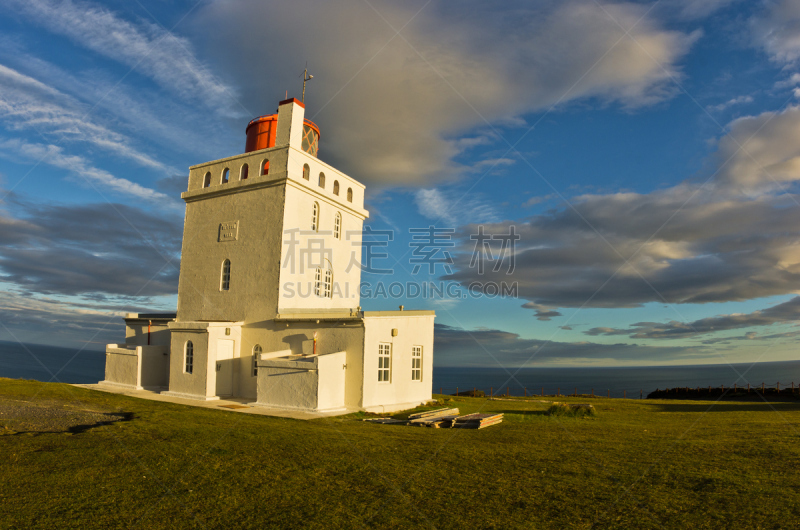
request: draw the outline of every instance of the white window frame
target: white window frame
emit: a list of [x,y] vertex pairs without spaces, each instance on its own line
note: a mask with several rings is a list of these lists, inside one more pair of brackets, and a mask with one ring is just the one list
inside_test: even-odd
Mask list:
[[415,382],[422,382],[422,358],[423,350],[422,346],[412,346],[412,374],[411,379]]
[[193,344],[191,340],[186,341],[184,348],[184,372],[191,375],[193,372]]
[[318,202],[314,202],[312,209],[312,217],[311,230],[317,232],[318,232],[319,226],[320,208]]
[[315,285],[314,292],[316,296],[324,298],[332,298],[332,294],[333,274],[332,269],[328,268],[324,269],[318,267],[315,271]]
[[333,234],[335,239],[341,239],[341,231],[342,217],[340,212],[337,212],[335,218]]
[[[230,291],[231,270],[230,259],[225,259],[222,264],[220,284],[220,291]],[[227,266],[227,272],[226,269],[226,264]]]
[[328,269],[325,269],[324,288],[323,297],[328,298],[332,298],[333,273],[329,267]]
[[379,343],[378,348],[378,383],[391,383],[391,363],[392,343]]

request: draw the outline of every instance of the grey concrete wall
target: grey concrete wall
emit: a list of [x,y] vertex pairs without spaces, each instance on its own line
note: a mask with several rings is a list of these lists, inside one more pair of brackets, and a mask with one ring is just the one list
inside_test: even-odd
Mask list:
[[[261,345],[263,353],[285,350],[289,350],[296,355],[313,353],[313,332],[318,331],[318,354],[326,354],[336,352],[346,352],[345,389],[345,402],[348,407],[359,408],[361,400],[361,389],[362,381],[361,360],[363,353],[364,331],[360,321],[350,322],[321,322],[311,321],[291,322],[287,327],[286,323],[267,321],[255,322],[242,327],[241,362],[242,366],[249,366],[252,361],[252,349],[257,344]],[[248,383],[244,377],[241,388],[244,396],[250,397],[248,393],[254,389],[252,381]]]
[[[206,396],[208,356],[208,335],[205,329],[194,332],[179,330],[172,330],[172,336],[171,353],[169,357],[169,391],[175,393],[199,396]],[[193,374],[188,374],[184,372],[185,363],[184,352],[185,343],[190,339],[193,343],[194,351]]]
[[[266,187],[250,189],[245,192],[211,196],[187,202],[178,297],[178,321],[218,320],[237,321],[249,321],[273,318],[277,311],[279,267],[282,243],[284,190],[283,183]],[[219,241],[220,224],[238,220],[237,240]],[[224,259],[231,260],[231,281],[229,291],[220,291],[221,270]]]
[[305,369],[273,366],[259,366],[258,377],[258,398],[257,403],[262,405],[283,408],[317,410],[317,394],[319,375],[317,371]]
[[136,349],[127,349],[123,345],[109,344],[106,350],[105,377],[104,382],[125,386],[135,389],[140,389],[141,387],[139,380],[139,357]]

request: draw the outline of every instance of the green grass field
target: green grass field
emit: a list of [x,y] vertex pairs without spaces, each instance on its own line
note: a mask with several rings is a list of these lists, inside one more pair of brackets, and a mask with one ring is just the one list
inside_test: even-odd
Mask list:
[[[56,384],[0,379],[0,405],[19,406],[22,400],[38,407],[127,413],[127,420],[75,432],[36,432],[5,414],[0,417],[0,528],[616,528],[788,528],[800,525],[800,403],[712,402],[590,399],[598,415],[584,418],[545,415],[550,404],[538,401],[491,401],[480,398],[458,398],[451,404],[463,412],[505,412],[503,424],[482,430],[436,429],[366,423],[357,415],[310,421],[290,420],[146,401]],[[559,398],[566,402],[588,402],[588,398]]]

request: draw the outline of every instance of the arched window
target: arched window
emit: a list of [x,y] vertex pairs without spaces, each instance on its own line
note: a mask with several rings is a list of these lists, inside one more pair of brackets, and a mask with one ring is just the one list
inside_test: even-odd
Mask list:
[[269,160],[265,160],[262,162],[261,169],[261,175],[267,175],[269,172],[269,164],[270,166]]
[[314,201],[312,211],[312,218],[311,229],[314,231],[318,231],[319,225],[319,204]]
[[192,341],[187,341],[185,345],[185,353],[184,357],[185,365],[185,373],[189,374],[193,374],[193,345]]
[[340,189],[339,183],[338,181],[334,181],[333,190],[334,195],[339,195],[339,187]]
[[353,195],[352,188],[348,188],[347,193],[347,200],[348,202],[352,202],[353,200]]
[[306,180],[310,180],[310,169],[308,165],[309,164],[304,164],[303,169],[303,178]]
[[207,172],[204,178],[204,180],[203,187],[206,188],[210,187],[211,183],[211,173],[209,172]]
[[252,376],[257,376],[257,363],[260,358],[261,352],[262,354],[262,349],[260,345],[255,345],[253,349],[252,373]]
[[324,188],[325,186],[325,177],[324,173],[321,172],[319,175],[319,179],[318,183],[319,187]]
[[244,164],[241,168],[240,173],[240,180],[245,180],[248,178],[249,168],[248,164]]
[[337,212],[335,217],[333,234],[336,239],[341,239],[341,213]]
[[221,183],[226,185],[229,181],[229,169],[225,168],[222,173]]
[[317,267],[315,277],[315,295],[319,297],[328,298],[332,298],[332,271],[330,268],[322,269]]
[[222,264],[221,281],[220,290],[224,291],[228,291],[230,286],[231,272],[231,265],[230,260],[226,259]]

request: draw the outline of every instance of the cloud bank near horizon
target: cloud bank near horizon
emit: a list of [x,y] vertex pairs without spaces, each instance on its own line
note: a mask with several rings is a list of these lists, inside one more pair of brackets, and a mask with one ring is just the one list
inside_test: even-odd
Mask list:
[[513,275],[487,270],[484,276],[468,266],[472,248],[469,236],[478,230],[473,224],[460,230],[464,251],[457,260],[458,271],[447,278],[468,286],[473,281],[518,281],[520,295],[535,308],[581,307],[636,307],[651,302],[675,304],[738,301],[797,292],[800,281],[800,197],[793,190],[800,177],[800,107],[790,107],[782,112],[768,112],[732,122],[713,159],[718,164],[706,181],[689,181],[648,193],[587,194],[568,199],[568,204],[521,221],[486,224],[486,233],[504,234],[513,226],[522,239],[518,242]]

